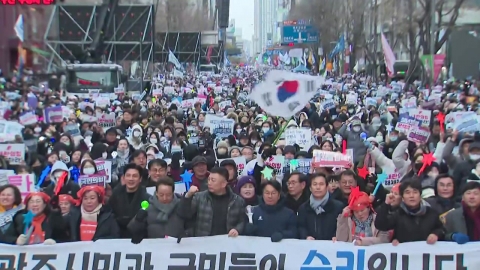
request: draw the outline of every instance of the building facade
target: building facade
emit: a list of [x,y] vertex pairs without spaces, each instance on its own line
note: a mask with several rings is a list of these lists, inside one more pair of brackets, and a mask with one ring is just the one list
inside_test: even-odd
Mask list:
[[280,38],[278,34],[278,18],[277,14],[280,0],[255,0],[254,9],[255,16],[254,23],[255,32],[253,41],[254,45],[254,49],[255,53],[260,53],[275,42]]

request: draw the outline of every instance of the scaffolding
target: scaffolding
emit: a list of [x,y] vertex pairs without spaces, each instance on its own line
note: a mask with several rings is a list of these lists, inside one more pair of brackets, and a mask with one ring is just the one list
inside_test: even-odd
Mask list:
[[155,58],[156,62],[163,63],[165,66],[168,62],[169,51],[171,51],[179,61],[181,63],[193,63],[197,64],[200,62],[201,54],[201,32],[164,32],[162,33],[157,33],[155,36],[155,45],[156,43],[155,52]]
[[[123,63],[126,61],[139,61],[145,63],[153,63],[155,58],[154,49],[154,5],[121,5],[116,8],[112,25],[105,33],[105,39],[103,43],[104,49],[104,54],[103,58],[105,62]],[[101,5],[55,5],[54,9],[50,17],[47,29],[44,38],[45,44],[51,53],[48,64],[48,71],[61,67],[68,60],[76,60],[80,59],[91,43],[93,34],[97,26],[97,13],[100,9]],[[148,71],[144,69],[144,75]]]
[[180,63],[193,63],[197,69],[200,64],[209,64],[209,63],[222,66],[224,59],[224,49],[223,42],[219,40],[218,45],[201,45],[201,32],[175,32],[173,33],[157,33],[156,36],[155,58],[156,62],[166,65],[168,61],[169,50],[173,53]]

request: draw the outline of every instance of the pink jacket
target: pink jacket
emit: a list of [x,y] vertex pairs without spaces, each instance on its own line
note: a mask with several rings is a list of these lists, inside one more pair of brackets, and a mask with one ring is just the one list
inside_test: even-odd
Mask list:
[[[337,241],[348,242],[352,243],[354,239],[352,234],[355,230],[355,224],[351,217],[343,217],[343,213],[338,216],[337,221],[337,226],[336,237]],[[387,232],[379,231],[375,228],[374,223],[376,217],[375,213],[373,219],[371,227],[373,231],[373,237],[366,237],[362,238],[362,246],[366,246],[384,243],[390,243],[390,234]]]

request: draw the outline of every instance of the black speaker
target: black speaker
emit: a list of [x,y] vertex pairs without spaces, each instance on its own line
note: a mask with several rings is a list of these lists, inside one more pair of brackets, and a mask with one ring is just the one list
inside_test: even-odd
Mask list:
[[219,3],[218,22],[219,28],[228,28],[229,24],[229,14],[230,0],[220,0]]

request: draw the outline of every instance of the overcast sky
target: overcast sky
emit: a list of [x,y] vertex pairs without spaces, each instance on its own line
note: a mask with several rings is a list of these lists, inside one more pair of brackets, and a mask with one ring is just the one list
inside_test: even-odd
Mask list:
[[251,40],[254,33],[254,0],[230,0],[230,19],[235,19],[236,27],[242,28],[242,33],[243,39]]

